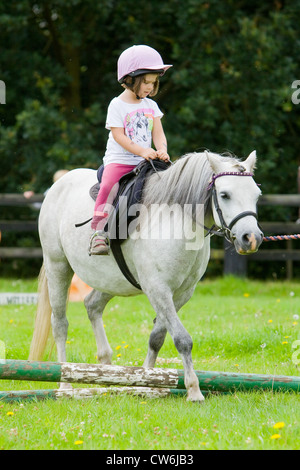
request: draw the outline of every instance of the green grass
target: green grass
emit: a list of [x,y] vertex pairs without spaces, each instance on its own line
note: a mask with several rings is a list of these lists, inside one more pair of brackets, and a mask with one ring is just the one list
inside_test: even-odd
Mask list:
[[[201,405],[186,402],[184,398],[145,399],[127,396],[106,396],[83,401],[67,400],[24,403],[0,403],[0,449],[86,449],[131,450],[254,449],[299,449],[300,427],[299,395],[286,393],[256,392],[247,393],[239,392],[224,396],[211,396]],[[193,354],[195,369],[283,375],[299,375],[299,367],[292,359],[294,341],[300,339],[299,324],[300,283],[281,283],[257,282],[226,277],[219,280],[200,282],[191,300],[181,309],[180,316],[183,323],[192,336],[194,341]],[[141,296],[133,298],[115,298],[107,306],[104,318],[108,338],[114,351],[113,363],[121,365],[142,365],[146,353],[148,339],[155,315],[146,297]],[[12,359],[27,359],[34,317],[35,306],[11,305],[0,307],[0,338],[6,345],[6,357]],[[82,303],[70,303],[68,312],[69,332],[67,348],[69,362],[96,362],[96,350],[92,330]],[[159,357],[158,367],[183,368],[171,339],[168,335]],[[1,281],[0,292],[32,292],[36,290],[36,281]],[[15,390],[45,388],[56,388],[57,384],[10,381],[1,381],[1,390]],[[278,430],[272,426],[283,421],[284,427]],[[56,360],[55,352],[44,359]],[[279,439],[270,439],[275,434],[280,435]]]

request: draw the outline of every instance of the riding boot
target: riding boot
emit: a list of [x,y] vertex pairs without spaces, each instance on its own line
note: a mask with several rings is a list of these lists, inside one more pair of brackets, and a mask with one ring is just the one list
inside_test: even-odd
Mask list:
[[110,242],[108,234],[103,231],[95,231],[91,237],[89,247],[89,255],[108,255],[110,250]]

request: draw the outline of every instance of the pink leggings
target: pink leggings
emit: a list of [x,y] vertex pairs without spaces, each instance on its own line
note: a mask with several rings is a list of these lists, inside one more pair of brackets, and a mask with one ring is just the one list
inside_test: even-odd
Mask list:
[[97,230],[103,230],[107,222],[111,207],[116,196],[118,191],[120,178],[125,174],[131,171],[135,168],[135,165],[128,165],[112,163],[105,166],[104,169],[100,186],[100,189],[96,200],[93,218],[91,225],[92,229]]

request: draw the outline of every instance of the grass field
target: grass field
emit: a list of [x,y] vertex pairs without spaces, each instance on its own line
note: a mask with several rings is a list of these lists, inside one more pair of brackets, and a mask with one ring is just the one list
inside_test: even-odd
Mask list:
[[[138,450],[259,449],[299,449],[300,435],[300,418],[299,395],[287,393],[257,392],[248,393],[238,392],[229,395],[208,397],[203,405],[188,402],[183,398],[146,399],[127,396],[107,396],[80,401],[70,400],[16,403],[0,403],[0,449],[61,449]],[[299,375],[297,351],[291,347],[299,338],[300,283],[274,283],[249,281],[226,277],[221,279],[201,282],[191,300],[181,309],[180,318],[194,339],[193,356],[195,369],[202,370],[288,375]],[[113,363],[121,365],[142,365],[146,353],[148,340],[155,315],[146,297],[140,296],[135,298],[115,298],[108,304],[104,318],[108,338],[114,351]],[[0,339],[5,345],[7,359],[27,359],[31,337],[35,310],[35,305],[0,305]],[[96,363],[95,342],[83,303],[68,303],[69,332],[67,348],[69,361]],[[183,368],[170,336],[168,336],[159,356],[158,367]],[[36,281],[1,280],[0,292],[36,292]],[[1,390],[15,390],[43,388],[57,388],[57,384],[10,381],[1,381]],[[55,351],[44,359],[56,360]]]

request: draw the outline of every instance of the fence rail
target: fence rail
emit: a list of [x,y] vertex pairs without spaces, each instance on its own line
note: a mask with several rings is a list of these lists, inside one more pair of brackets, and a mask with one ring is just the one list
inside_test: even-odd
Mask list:
[[[224,260],[224,272],[244,276],[247,274],[247,270],[248,262],[255,261],[284,261],[286,264],[287,278],[291,278],[293,274],[293,262],[300,260],[300,249],[293,249],[292,241],[283,242],[283,248],[273,249],[261,247],[257,253],[247,256],[240,256],[225,243],[224,249],[212,249],[211,255],[211,259],[218,260]],[[263,195],[259,201],[259,206],[273,206],[300,207],[300,194],[273,194],[271,195]],[[0,247],[0,259],[27,258],[42,258],[42,251],[40,247]],[[259,222],[264,233],[277,235],[292,234],[300,232],[300,223],[274,221]],[[37,194],[28,199],[20,194],[0,194],[0,206],[17,207],[22,207],[29,206],[37,202],[42,202],[44,198],[44,194]],[[37,232],[37,220],[0,220],[0,232]]]

